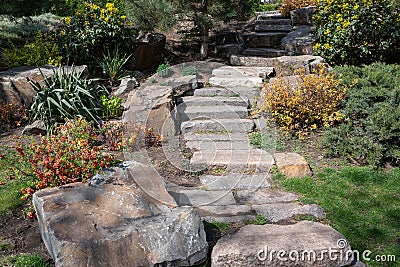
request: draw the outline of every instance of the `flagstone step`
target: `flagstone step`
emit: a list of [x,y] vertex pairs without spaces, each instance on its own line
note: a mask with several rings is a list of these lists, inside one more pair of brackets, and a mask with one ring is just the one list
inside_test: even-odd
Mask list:
[[250,56],[271,57],[269,58],[276,57],[284,56],[288,55],[289,51],[273,48],[247,48],[247,49],[243,51],[243,55]]
[[254,27],[254,31],[257,32],[288,32],[292,31],[292,27],[291,25],[273,24],[256,24]]
[[225,66],[213,70],[212,73],[213,76],[222,77],[251,77],[268,78],[274,76],[275,71],[273,67],[252,67],[230,66]]
[[205,97],[192,96],[188,96],[186,97],[180,97],[176,99],[176,101],[178,105],[194,106],[226,106],[224,105],[233,106],[237,106],[246,107],[246,109],[249,105],[249,100],[238,97],[229,97],[217,96],[211,97],[203,96]]
[[181,121],[185,121],[197,119],[243,119],[248,117],[248,111],[247,107],[237,106],[189,106],[189,107],[184,104],[180,104],[182,105],[178,105],[177,110]]
[[[229,174],[217,176],[218,175],[204,175],[200,176],[200,180],[204,186],[206,188],[210,190],[220,190],[243,189],[250,189],[267,188],[271,188],[271,184],[272,182],[271,178],[271,174],[267,173],[253,174],[229,173]],[[239,193],[242,190],[238,190]],[[247,204],[246,202],[242,204]]]
[[210,191],[199,189],[187,189],[179,190],[168,189],[168,192],[174,199],[179,206],[193,206],[218,205],[216,206],[225,205],[235,205],[236,203],[233,195],[230,190],[218,191]]
[[247,87],[230,87],[226,88],[218,87],[204,87],[206,88],[197,89],[193,91],[193,95],[195,96],[202,97],[214,97],[218,96],[229,97],[240,97],[246,100],[246,99],[250,99],[259,96],[260,92],[260,89],[255,87],[251,88]]
[[189,141],[228,141],[235,142],[233,141],[249,142],[249,138],[247,134],[248,133],[207,133],[201,134],[191,133],[187,133],[183,135],[183,139]]
[[300,197],[295,194],[277,189],[268,189],[270,188],[264,189],[261,188],[257,190],[240,190],[236,191],[236,196],[237,203],[245,205],[265,204],[284,203],[291,202],[296,200]]
[[202,220],[210,222],[225,222],[232,223],[243,222],[253,220],[257,219],[256,218],[255,212],[251,210],[250,206],[246,205],[225,205],[223,206],[201,206],[196,208]]
[[194,133],[205,134],[238,133],[249,133],[253,131],[255,125],[253,120],[249,119],[220,119],[216,120],[202,120],[186,121],[181,124],[181,129],[182,133]]
[[279,47],[283,38],[287,35],[287,32],[251,32],[247,33],[244,33],[243,36],[244,41],[248,48],[249,47]]

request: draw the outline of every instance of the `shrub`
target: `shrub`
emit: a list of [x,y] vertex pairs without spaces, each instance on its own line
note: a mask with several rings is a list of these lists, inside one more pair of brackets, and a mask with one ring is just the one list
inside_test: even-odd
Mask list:
[[341,85],[341,80],[334,74],[327,73],[326,69],[322,68],[315,74],[307,75],[303,72],[299,72],[296,78],[296,84],[291,84],[289,78],[281,77],[276,79],[266,86],[264,96],[264,106],[260,111],[270,111],[276,123],[284,130],[294,131],[298,134],[320,127],[328,127],[341,120],[343,116],[338,110],[341,100],[344,99],[346,92],[346,87]]
[[49,64],[59,66],[62,60],[56,40],[53,34],[49,33],[43,33],[39,31],[35,36],[33,42],[27,42],[23,47],[19,47],[10,42],[10,49],[4,49],[2,56],[2,63],[5,67],[10,68],[22,66],[37,66]]
[[117,48],[122,52],[132,50],[136,36],[136,32],[127,20],[125,15],[122,14],[119,9],[115,7],[113,3],[109,3],[103,8],[95,4],[85,3],[85,8],[82,10],[78,10],[74,16],[64,18],[65,27],[60,32],[60,41],[64,46],[63,51],[65,58],[71,60],[74,64],[91,63],[94,58],[99,58],[107,52]]
[[357,84],[348,91],[348,99],[344,102],[344,106],[341,112],[345,115],[346,119],[339,127],[330,129],[325,136],[325,142],[327,146],[329,156],[342,156],[360,164],[368,163],[377,166],[389,161],[398,166],[400,160],[400,65],[387,65],[380,63],[376,63],[369,66],[359,67],[338,67],[335,69],[343,74],[343,83],[350,84],[354,79],[358,80]]
[[129,72],[123,69],[123,67],[129,59],[131,55],[127,56],[125,54],[123,55],[119,54],[118,47],[114,52],[113,56],[108,50],[106,55],[105,53],[102,60],[98,60],[98,62],[103,71],[103,72],[107,77],[110,83],[113,84],[118,81],[129,76]]
[[60,67],[51,77],[44,77],[44,87],[36,82],[32,83],[33,88],[37,91],[32,105],[30,109],[32,120],[40,119],[44,122],[49,131],[55,122],[62,122],[66,119],[72,119],[75,117],[79,117],[97,121],[101,115],[102,105],[100,98],[103,95],[108,95],[107,89],[103,86],[98,84],[96,85],[94,80],[89,80],[82,77],[82,72],[77,71],[74,67],[67,71],[64,67]]
[[102,107],[103,105],[102,117],[107,119],[115,117],[118,117],[122,115],[122,110],[123,112],[121,105],[123,99],[114,96],[110,97],[103,95],[102,97],[101,95]]
[[371,1],[363,0],[340,0],[336,1],[326,0],[320,0],[318,10],[313,19],[316,30],[317,42],[314,48],[317,54],[322,56],[327,59],[330,63],[337,64],[345,64],[358,65],[365,64],[377,61],[382,61],[390,63],[399,62],[400,56],[400,5],[398,1],[394,0]]
[[172,75],[172,71],[173,72],[169,64],[168,63],[164,63],[164,64],[159,65],[157,69],[157,72],[158,76],[162,77],[163,78],[170,77],[168,76]]
[[196,67],[192,66],[187,66],[182,68],[182,75],[184,76],[197,75],[198,73],[198,71]]
[[30,186],[21,190],[24,195],[22,199],[29,199],[35,191],[41,189],[48,187],[52,187],[80,181],[85,181],[104,168],[108,167],[114,160],[114,156],[110,155],[104,156],[101,150],[102,146],[95,145],[98,138],[97,132],[92,123],[90,123],[82,119],[70,120],[63,125],[57,127],[51,135],[41,137],[41,140],[26,146],[19,145],[16,149],[24,161],[28,162],[31,166],[27,174],[35,177]]
[[21,126],[23,126],[28,122],[28,118],[27,111],[26,107],[22,106],[12,103],[6,103],[0,100],[0,130],[1,132],[2,128],[10,129],[8,128],[13,128]]
[[279,8],[279,10],[283,16],[288,16],[290,15],[290,11],[305,7],[310,6],[316,6],[318,0],[284,0]]

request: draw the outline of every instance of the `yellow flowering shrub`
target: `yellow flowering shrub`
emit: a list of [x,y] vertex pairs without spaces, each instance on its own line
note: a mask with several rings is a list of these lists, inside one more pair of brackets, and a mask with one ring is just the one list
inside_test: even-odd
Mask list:
[[316,6],[318,1],[319,0],[284,0],[281,5],[279,9],[279,10],[283,16],[289,16],[290,12],[290,11],[305,7],[310,6]]
[[306,75],[304,71],[297,71],[296,80],[294,84],[290,82],[289,77],[280,77],[275,79],[271,82],[265,84],[264,92],[262,96],[263,103],[262,108],[258,111],[266,111],[271,112],[276,124],[286,131],[292,131],[300,135],[314,129],[321,127],[328,127],[343,119],[343,115],[339,111],[340,102],[346,97],[346,87],[342,85],[341,80],[334,74],[329,73],[322,67],[317,73]]
[[313,18],[317,40],[314,49],[317,54],[323,56],[329,63],[343,65],[341,64],[359,65],[366,64],[377,61],[382,61],[390,63],[400,63],[400,1],[394,0],[319,0],[318,5],[318,9]]
[[118,49],[121,51],[131,51],[136,37],[136,32],[126,17],[115,4],[110,2],[102,6],[96,4],[86,2],[83,9],[78,9],[73,16],[64,18],[64,27],[60,32],[61,41],[64,45],[63,50],[65,58],[76,64],[89,63],[94,61],[94,58],[99,58],[107,51],[112,51]]

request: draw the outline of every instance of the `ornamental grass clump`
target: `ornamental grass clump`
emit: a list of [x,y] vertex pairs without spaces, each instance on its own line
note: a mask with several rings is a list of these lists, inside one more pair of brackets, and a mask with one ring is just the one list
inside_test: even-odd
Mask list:
[[347,87],[342,85],[341,80],[333,73],[329,73],[322,67],[317,73],[306,75],[304,71],[298,71],[295,80],[295,84],[291,83],[289,79],[285,77],[280,77],[265,85],[263,97],[263,107],[258,111],[264,111],[271,112],[274,120],[276,124],[286,131],[291,131],[299,135],[305,134],[309,131],[322,127],[329,127],[343,119],[343,115],[339,111],[341,101],[345,98]]

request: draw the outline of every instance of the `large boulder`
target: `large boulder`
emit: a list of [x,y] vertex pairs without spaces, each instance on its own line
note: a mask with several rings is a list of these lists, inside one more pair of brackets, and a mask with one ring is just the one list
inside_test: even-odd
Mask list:
[[281,44],[281,48],[288,51],[292,54],[301,55],[313,55],[313,45],[316,43],[316,39],[312,32],[312,26],[302,25],[304,26],[299,26],[294,28],[292,32],[290,32],[287,36],[283,38]]
[[315,6],[308,6],[310,7],[306,7],[290,11],[290,16],[292,24],[292,26],[307,25],[312,25],[312,17],[315,12],[317,9],[317,7]]
[[[6,102],[18,104],[24,106],[29,106],[33,101],[33,99],[36,94],[36,92],[31,85],[30,82],[37,82],[42,85],[44,80],[43,76],[46,77],[51,76],[57,69],[57,67],[49,65],[37,67],[20,67],[11,69],[6,71],[0,72],[0,99]],[[87,66],[75,66],[75,70],[79,71],[83,71],[87,70]],[[67,73],[73,68],[66,66],[64,68]]]
[[165,189],[162,178],[151,168],[136,162],[128,162],[123,165],[111,169],[104,174],[94,176],[88,184],[77,183],[55,188],[48,188],[35,193],[33,199],[43,240],[57,266],[190,266],[204,261],[207,255],[207,243],[202,222],[198,214],[190,207],[177,207],[175,202]]
[[[338,232],[329,226],[320,223],[307,221],[302,221],[292,225],[275,225],[271,224],[263,225],[248,225],[242,228],[236,233],[232,235],[227,235],[220,239],[213,249],[211,266],[215,267],[224,266],[268,266],[272,267],[276,266],[329,267],[340,267],[349,265],[352,261],[351,252],[351,248],[346,239]],[[345,257],[348,253],[351,257]]]
[[166,43],[166,39],[165,35],[157,33],[149,33],[137,39],[136,44],[135,58],[136,62],[135,65],[135,69],[140,71],[157,68],[161,63],[164,50]]

